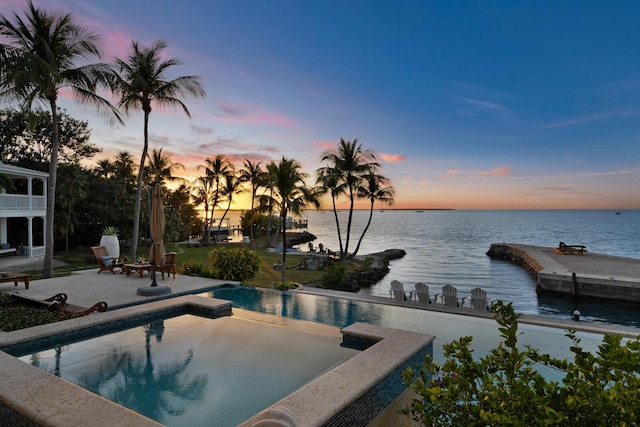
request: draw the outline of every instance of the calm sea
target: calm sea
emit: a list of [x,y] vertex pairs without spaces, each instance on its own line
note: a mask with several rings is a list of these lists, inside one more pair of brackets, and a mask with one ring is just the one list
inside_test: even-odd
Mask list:
[[[537,295],[534,277],[521,267],[504,260],[494,260],[485,255],[491,243],[504,242],[553,247],[560,242],[586,245],[589,252],[640,259],[640,210],[612,211],[608,210],[435,211],[386,210],[374,210],[372,222],[359,250],[360,255],[396,248],[406,250],[406,257],[391,262],[390,273],[380,282],[359,292],[366,294],[388,297],[391,279],[405,283],[405,288],[412,289],[414,283],[422,281],[428,284],[432,293],[440,291],[442,284],[456,285],[460,296],[468,295],[471,288],[480,287],[485,288],[492,300],[512,301],[517,312],[554,317],[570,318],[575,309],[580,310],[584,319],[589,321],[620,324],[640,327],[640,309],[636,307]],[[309,211],[304,212],[303,219],[308,219],[310,232],[318,237],[314,244],[322,243],[332,251],[339,248],[333,211]],[[354,211],[353,227],[349,250],[353,251],[368,218],[369,211]],[[341,226],[346,227],[347,211],[338,211]]]

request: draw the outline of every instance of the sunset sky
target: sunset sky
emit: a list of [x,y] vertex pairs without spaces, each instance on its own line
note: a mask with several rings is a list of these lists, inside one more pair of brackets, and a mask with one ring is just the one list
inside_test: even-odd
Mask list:
[[[193,116],[190,120],[180,111],[153,110],[150,121],[150,148],[161,148],[188,168],[183,175],[196,176],[195,166],[220,153],[240,163],[245,157],[266,163],[283,155],[297,159],[313,178],[323,152],[342,139],[358,138],[364,147],[374,150],[397,191],[395,208],[514,209],[587,208],[640,209],[640,2],[574,1],[477,1],[187,0],[34,0],[35,6],[73,12],[76,19],[102,35],[103,62],[126,57],[131,39],[147,46],[159,38],[168,42],[167,56],[179,59],[185,64],[174,68],[170,76],[200,75],[208,97],[186,102]],[[141,115],[127,118],[125,127],[111,128],[99,116],[63,98],[60,104],[75,118],[89,121],[93,142],[104,150],[96,159],[110,157],[125,149],[139,159],[143,144]],[[0,14],[7,16],[24,9],[26,0],[0,0]]]

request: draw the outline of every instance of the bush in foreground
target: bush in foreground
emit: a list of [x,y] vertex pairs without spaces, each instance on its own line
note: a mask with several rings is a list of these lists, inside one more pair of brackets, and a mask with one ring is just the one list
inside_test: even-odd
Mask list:
[[224,280],[245,281],[252,280],[258,274],[262,260],[254,251],[244,248],[215,248],[209,252],[209,259],[211,263],[210,269],[213,277]]
[[[517,346],[519,314],[515,314],[510,302],[507,306],[500,301],[493,307],[503,341],[486,356],[474,361],[472,354],[472,337],[463,337],[444,346],[445,363],[438,366],[429,356],[417,372],[409,369],[403,373],[406,382],[418,395],[403,412],[425,426],[481,426],[498,425],[529,426],[534,425],[592,426],[637,425],[640,418],[640,336],[634,340],[625,340],[619,335],[605,335],[595,355],[583,350],[574,332],[569,330],[566,336],[572,340],[571,352],[575,354],[573,362],[554,358],[528,346],[521,350]],[[543,364],[559,370],[564,374],[562,382],[549,381],[534,369],[534,364]]]
[[75,317],[74,313],[53,310],[45,308],[30,307],[20,303],[13,299],[8,294],[0,294],[0,330],[6,332],[55,322],[68,319]]

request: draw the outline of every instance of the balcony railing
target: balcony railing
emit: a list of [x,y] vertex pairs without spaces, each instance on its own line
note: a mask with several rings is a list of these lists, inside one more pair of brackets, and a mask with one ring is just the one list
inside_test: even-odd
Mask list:
[[35,196],[11,194],[0,194],[0,210],[41,210],[46,208],[45,196]]

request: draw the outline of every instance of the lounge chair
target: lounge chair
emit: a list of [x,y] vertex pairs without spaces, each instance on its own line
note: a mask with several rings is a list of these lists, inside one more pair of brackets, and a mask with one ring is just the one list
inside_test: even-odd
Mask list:
[[409,297],[407,297],[407,293],[404,289],[403,283],[396,280],[391,281],[391,287],[390,294],[393,299],[397,302],[403,303],[413,298],[413,291],[409,291]]
[[316,252],[316,248],[314,246],[312,242],[309,242],[308,244],[309,252]]
[[435,294],[433,300],[430,298],[429,289],[427,285],[421,282],[415,283],[415,295],[419,305],[429,305],[433,303],[437,298],[439,294]]
[[484,312],[488,311],[491,307],[491,302],[489,298],[487,298],[487,294],[485,290],[481,288],[475,288],[471,290],[470,301],[472,309],[476,311]]
[[584,252],[586,252],[586,246],[582,245],[568,245],[561,241],[558,246],[555,250],[556,253],[564,255],[567,254],[574,254],[583,255]]
[[164,265],[159,265],[155,268],[162,273],[162,280],[164,280],[165,272],[167,273],[167,277],[171,276],[172,273],[175,280],[176,269],[175,262],[176,256],[176,252],[165,253],[165,260]]
[[108,252],[104,246],[95,246],[91,248],[92,250],[97,263],[98,263],[99,269],[98,273],[104,270],[110,271],[115,274],[114,268],[119,268],[122,270],[123,265],[127,262],[127,257],[120,258],[116,258],[109,256]]
[[454,286],[450,285],[446,285],[442,287],[442,293],[441,300],[444,306],[448,308],[456,309],[464,305],[464,298],[458,298],[457,294],[457,290]]

